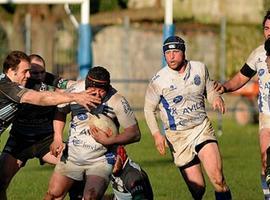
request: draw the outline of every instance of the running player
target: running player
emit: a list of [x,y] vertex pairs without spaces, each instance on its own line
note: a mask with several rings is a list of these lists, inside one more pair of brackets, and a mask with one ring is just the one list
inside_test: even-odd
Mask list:
[[[184,40],[177,36],[171,36],[164,41],[163,50],[167,65],[158,72],[151,80],[146,91],[144,111],[146,120],[154,139],[156,147],[161,155],[165,155],[165,138],[167,141],[174,159],[174,163],[179,169],[194,199],[198,200],[203,198],[205,191],[205,182],[201,167],[201,163],[204,168],[215,190],[215,197],[219,200],[231,200],[231,193],[226,183],[222,170],[222,162],[214,130],[207,116],[205,109],[205,96],[212,104],[214,109],[218,108],[223,114],[225,110],[223,99],[214,91],[213,83],[210,80],[206,66],[202,62],[186,60],[185,55],[185,44]],[[159,113],[165,129],[165,137],[161,133],[158,126],[156,118],[157,107],[159,107]]]
[[[258,47],[251,53],[243,66],[237,74],[231,79],[227,81],[222,85],[220,84],[216,85],[216,91],[220,92],[220,94],[227,92],[232,92],[237,90],[244,86],[255,74],[258,74],[259,92],[258,102],[259,116],[259,135],[261,158],[261,184],[264,194],[265,200],[270,200],[270,191],[267,186],[265,178],[266,160],[267,156],[266,152],[270,142],[270,112],[269,105],[270,107],[269,94],[270,74],[267,67],[266,60],[266,52],[263,44]],[[264,36],[265,40],[270,38],[270,11],[267,11],[262,23]]]

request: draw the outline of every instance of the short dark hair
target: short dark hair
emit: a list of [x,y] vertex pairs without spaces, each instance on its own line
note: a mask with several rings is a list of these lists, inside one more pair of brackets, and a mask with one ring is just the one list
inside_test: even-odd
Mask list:
[[85,82],[85,86],[87,90],[88,87],[93,87],[102,88],[106,90],[107,91],[110,87],[110,74],[105,68],[100,66],[96,66],[96,67],[91,68],[88,72]]
[[266,52],[266,55],[269,56],[270,56],[270,38],[269,38],[265,41],[264,46],[264,48]]
[[270,19],[270,11],[269,9],[266,13],[265,17],[264,15],[263,23],[262,24],[264,28],[265,24],[266,20]]
[[4,61],[3,66],[3,72],[6,73],[7,73],[7,71],[11,68],[12,70],[16,70],[18,66],[22,60],[26,61],[30,63],[30,59],[28,55],[21,51],[11,51],[7,56]]
[[37,60],[42,62],[44,67],[45,67],[45,61],[40,55],[36,54],[31,54],[30,56],[29,54],[30,62],[32,62],[32,60]]

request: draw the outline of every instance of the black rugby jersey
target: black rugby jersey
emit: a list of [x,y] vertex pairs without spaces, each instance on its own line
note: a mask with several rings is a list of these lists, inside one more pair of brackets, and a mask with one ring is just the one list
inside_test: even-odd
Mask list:
[[[40,106],[24,103],[23,103],[20,108],[12,124],[12,127],[10,132],[12,135],[22,139],[23,141],[34,142],[53,134],[53,122],[56,106]],[[37,91],[52,91],[56,88],[65,88],[67,81],[60,78],[51,74],[47,73],[46,78],[49,74],[50,79],[45,79],[46,83],[29,79],[28,80],[26,86],[27,88],[36,90]]]
[[20,105],[20,101],[22,96],[27,90],[27,89],[23,87],[18,85],[18,84],[13,82],[4,74],[0,74],[0,136],[4,131],[12,122],[17,112]]

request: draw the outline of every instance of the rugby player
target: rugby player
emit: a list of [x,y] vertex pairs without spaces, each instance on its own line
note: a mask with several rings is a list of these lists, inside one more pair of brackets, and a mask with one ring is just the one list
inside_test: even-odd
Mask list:
[[[266,183],[265,176],[266,165],[267,153],[267,148],[269,147],[270,139],[270,104],[269,97],[270,93],[269,89],[270,81],[270,73],[267,66],[266,61],[266,51],[263,44],[253,50],[248,57],[245,63],[238,73],[235,74],[233,78],[225,82],[223,85],[219,84],[216,85],[216,89],[220,94],[235,91],[239,89],[245,85],[253,76],[258,75],[259,91],[258,103],[259,115],[259,139],[260,143],[261,163],[261,186],[264,194],[265,200],[270,200],[270,191]],[[264,37],[266,41],[270,36],[270,11],[267,11],[262,23]]]
[[[8,140],[0,157],[0,199],[6,199],[6,190],[14,175],[18,172],[20,168],[24,166],[28,159],[36,157],[40,159],[41,163],[47,162],[55,165],[57,158],[49,154],[49,146],[52,141],[52,121],[54,114],[54,107],[43,107],[38,105],[54,105],[60,103],[68,102],[76,100],[86,106],[90,105],[95,106],[93,103],[99,102],[99,99],[91,95],[81,93],[75,98],[67,94],[49,91],[49,86],[44,83],[45,79],[49,82],[56,82],[60,85],[66,85],[66,81],[56,78],[51,75],[45,73],[45,62],[39,55],[33,55],[29,57],[24,53],[19,51],[14,51],[9,54],[4,62],[3,70],[6,73],[1,75],[0,86],[0,107],[2,108],[0,112],[1,120],[1,132],[11,123],[13,123]],[[28,89],[22,86],[26,86],[32,89]],[[37,105],[31,105],[26,103],[32,103]],[[32,78],[29,79],[31,73]],[[27,99],[32,97],[32,100]]]
[[[102,103],[98,104],[96,108],[92,109],[88,112],[85,108],[74,103],[69,104],[58,110],[54,122],[54,141],[51,146],[51,151],[53,155],[57,156],[64,148],[62,135],[65,123],[65,118],[67,113],[71,112],[71,121],[69,137],[60,162],[58,162],[50,181],[48,190],[45,196],[45,200],[56,199],[63,199],[67,192],[74,182],[83,180],[84,176],[86,180],[83,197],[85,199],[101,199],[106,191],[108,185],[114,162],[114,155],[109,147],[116,144],[127,144],[139,141],[141,136],[138,124],[134,114],[126,99],[113,88],[110,83],[110,74],[105,68],[98,66],[89,70],[86,80],[70,87],[70,92],[79,92],[89,88],[95,91],[96,96],[102,99]],[[113,120],[117,125],[122,127],[123,131],[121,134],[110,136],[101,133],[99,129],[93,127],[90,131],[88,122],[91,116],[100,113],[105,114]]]
[[[185,59],[185,44],[184,40],[177,36],[170,36],[164,41],[163,50],[167,65],[154,75],[149,84],[145,96],[145,102],[144,109],[146,121],[154,139],[156,147],[161,155],[165,155],[165,140],[166,140],[173,156],[175,164],[179,169],[194,199],[198,200],[203,198],[205,191],[205,181],[201,167],[204,167],[206,173],[215,190],[215,196],[217,200],[228,200],[232,199],[230,190],[226,183],[222,170],[222,162],[217,140],[212,126],[207,116],[205,108],[205,96],[212,105],[214,109],[219,109],[223,114],[225,111],[225,106],[223,100],[214,90],[213,82],[210,80],[207,68],[202,62],[189,60]],[[165,129],[165,136],[161,134],[156,117],[158,110]]]

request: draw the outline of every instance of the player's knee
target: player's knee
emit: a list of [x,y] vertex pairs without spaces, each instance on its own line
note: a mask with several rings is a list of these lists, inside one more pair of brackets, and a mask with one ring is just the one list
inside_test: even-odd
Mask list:
[[51,199],[52,200],[60,197],[64,195],[59,191],[54,189],[50,189],[50,187],[46,193],[46,199]]
[[225,192],[227,188],[227,186],[225,182],[224,178],[222,174],[219,174],[215,176],[213,180],[214,186],[216,190],[221,192]]
[[91,188],[87,190],[86,190],[83,196],[83,199],[86,200],[97,200],[101,199],[102,195],[97,192],[95,188]]

